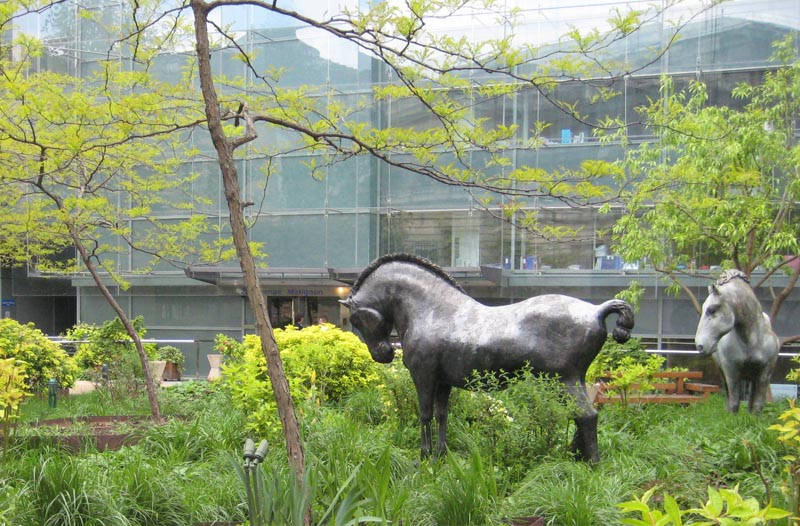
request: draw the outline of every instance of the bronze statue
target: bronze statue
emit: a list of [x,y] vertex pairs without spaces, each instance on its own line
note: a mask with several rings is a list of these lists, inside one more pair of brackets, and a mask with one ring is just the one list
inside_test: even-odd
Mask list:
[[417,391],[421,424],[421,452],[424,458],[432,453],[431,421],[434,415],[438,424],[437,455],[446,451],[446,425],[451,387],[464,387],[475,372],[512,371],[529,366],[533,372],[557,375],[577,402],[576,428],[572,448],[580,459],[598,461],[597,430],[597,413],[585,390],[585,372],[602,347],[607,337],[605,318],[615,312],[618,316],[613,338],[620,342],[626,341],[635,322],[631,306],[620,300],[612,300],[597,306],[568,296],[544,295],[510,305],[489,307],[474,300],[441,268],[422,258],[405,254],[395,254],[378,258],[364,270],[353,285],[350,296],[342,303],[351,309],[351,324],[361,334],[375,361],[389,363],[395,356],[389,333],[395,329],[403,348],[403,362],[409,371]]

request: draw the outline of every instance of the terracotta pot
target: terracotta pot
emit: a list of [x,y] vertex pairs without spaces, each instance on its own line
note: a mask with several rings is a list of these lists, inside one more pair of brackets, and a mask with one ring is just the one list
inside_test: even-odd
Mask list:
[[167,361],[165,367],[162,379],[168,381],[181,381],[181,373],[180,369],[177,364]]

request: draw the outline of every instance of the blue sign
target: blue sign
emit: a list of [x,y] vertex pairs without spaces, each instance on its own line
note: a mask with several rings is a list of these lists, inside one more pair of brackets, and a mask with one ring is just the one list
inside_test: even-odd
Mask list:
[[0,306],[5,307],[14,307],[15,305],[15,299],[3,299],[1,300],[0,301]]

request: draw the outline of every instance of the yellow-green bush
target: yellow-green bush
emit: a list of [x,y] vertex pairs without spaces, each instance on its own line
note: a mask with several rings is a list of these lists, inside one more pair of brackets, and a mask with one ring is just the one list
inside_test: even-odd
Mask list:
[[[344,331],[328,324],[312,326],[299,330],[292,326],[274,331],[287,379],[295,402],[338,403],[357,390],[378,385],[381,379],[379,365],[373,361],[365,345],[352,333]],[[266,362],[257,336],[247,335],[240,349],[227,355],[222,368],[224,386],[230,394],[235,405],[246,412],[250,429],[263,436],[280,429],[272,388],[268,379]]]
[[40,390],[45,386],[50,378],[55,378],[61,387],[71,387],[74,383],[79,370],[73,361],[60,345],[51,341],[39,330],[32,323],[22,324],[10,318],[0,319],[0,358],[15,358],[18,364],[23,366],[29,389],[33,392]]

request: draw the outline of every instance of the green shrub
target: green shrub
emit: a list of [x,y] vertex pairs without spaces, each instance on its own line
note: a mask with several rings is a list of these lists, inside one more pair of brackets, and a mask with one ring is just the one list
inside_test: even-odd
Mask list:
[[592,383],[600,378],[604,378],[609,372],[618,371],[622,366],[639,365],[647,365],[653,360],[653,356],[663,359],[657,355],[652,355],[646,351],[639,338],[632,338],[622,344],[617,342],[609,335],[599,354],[592,363],[586,373],[586,379],[587,383]]
[[169,345],[159,346],[156,352],[156,359],[166,361],[175,364],[181,372],[185,361],[185,356],[179,348]]
[[386,414],[395,424],[397,428],[413,427],[418,430],[419,422],[419,410],[417,393],[409,372],[402,363],[402,350],[398,350],[393,361],[381,368],[382,378],[382,389]]
[[[108,386],[114,400],[135,395],[140,391],[143,384],[144,372],[141,360],[135,346],[120,319],[116,318],[98,327],[84,323],[77,325],[68,331],[65,338],[80,342],[73,358],[82,370],[83,377]],[[138,316],[131,321],[138,335],[144,337],[147,331],[142,317]],[[145,344],[144,347],[149,359],[156,359],[157,344]],[[103,365],[107,366],[108,378],[101,377]],[[106,379],[111,381],[106,384]]]
[[51,341],[31,323],[23,325],[10,318],[0,319],[0,358],[15,358],[18,364],[22,364],[27,380],[27,385],[32,392],[41,391],[47,384],[48,380],[52,378],[56,379],[61,387],[72,387],[79,371],[73,360],[60,345]]
[[657,507],[651,507],[650,500],[657,488],[650,488],[641,498],[618,504],[626,514],[635,514],[642,518],[625,517],[621,523],[636,526],[641,525],[684,526],[701,526],[747,524],[767,524],[791,515],[788,511],[773,507],[770,503],[762,509],[756,498],[746,498],[741,496],[737,486],[732,489],[722,488],[717,490],[709,485],[708,490],[708,500],[696,508],[682,510],[677,502],[668,494],[663,495],[663,511]]
[[[0,424],[2,424],[2,435],[4,441],[10,439],[11,421],[19,418],[20,405],[28,394],[26,390],[25,374],[22,366],[16,363],[16,359],[12,358],[0,359]],[[0,462],[4,461],[8,447],[3,447],[0,457]]]
[[224,355],[228,358],[237,359],[243,358],[244,354],[244,349],[243,344],[232,338],[224,334],[216,334],[214,341],[214,348],[216,352]]
[[[324,403],[338,403],[356,391],[379,383],[380,375],[378,366],[372,359],[364,344],[353,334],[329,325],[316,325],[299,330],[292,326],[274,331],[286,375],[295,401],[307,401],[317,404]],[[249,428],[262,435],[277,431],[279,427],[273,393],[267,374],[267,365],[257,336],[249,335],[244,338],[240,358],[238,346],[229,347],[236,353],[223,364],[223,384],[230,394],[234,405],[247,413]]]
[[[105,364],[112,368],[126,362],[129,355],[136,355],[136,361],[140,362],[133,343],[122,322],[118,317],[106,322],[100,327],[84,323],[79,324],[68,330],[65,336],[67,339],[80,342],[74,357],[79,367],[85,370],[94,370]],[[131,321],[139,337],[144,337],[147,332],[142,316],[138,316]],[[157,348],[153,345],[147,345],[146,349],[153,359]]]
[[606,379],[607,393],[611,395],[621,395],[623,405],[627,405],[628,396],[634,391],[646,391],[652,388],[653,375],[660,370],[665,361],[665,357],[655,354],[650,354],[646,352],[639,339],[634,338],[623,344],[617,343],[609,336],[601,351],[590,366],[585,379],[589,383],[593,383],[601,379]]
[[[571,438],[571,423],[576,414],[576,406],[572,397],[567,394],[562,383],[555,377],[536,374],[526,368],[510,377],[494,374],[476,375],[469,385],[470,390],[454,390],[449,422],[456,438],[458,429],[462,427],[488,450],[493,452],[493,460],[497,468],[505,470],[512,480],[517,480],[544,458],[565,458],[569,455]],[[456,447],[453,440],[448,443],[451,448]]]

